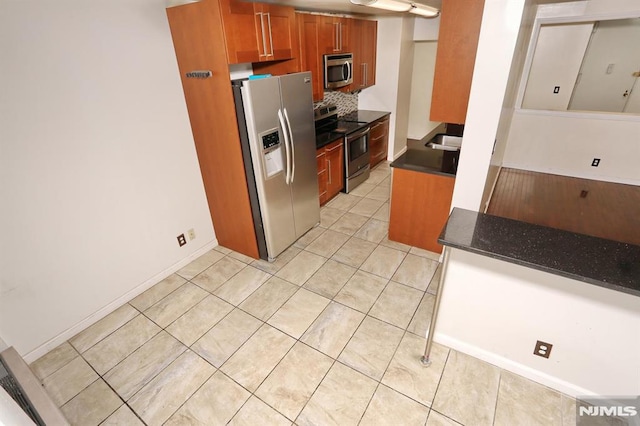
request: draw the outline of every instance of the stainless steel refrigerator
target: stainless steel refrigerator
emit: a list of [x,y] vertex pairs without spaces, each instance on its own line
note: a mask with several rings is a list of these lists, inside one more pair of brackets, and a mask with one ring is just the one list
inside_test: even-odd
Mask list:
[[311,77],[310,71],[276,77],[236,80],[232,81],[241,145],[260,257],[266,260],[273,260],[307,231],[319,223],[320,217]]

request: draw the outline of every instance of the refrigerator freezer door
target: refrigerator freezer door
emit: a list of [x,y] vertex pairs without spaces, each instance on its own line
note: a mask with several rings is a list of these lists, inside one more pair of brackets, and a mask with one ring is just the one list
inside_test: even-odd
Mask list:
[[291,151],[293,156],[291,192],[293,200],[294,219],[296,236],[300,237],[320,221],[319,196],[318,189],[316,155],[315,134],[311,80],[311,72],[298,73],[285,75],[280,77],[280,86],[283,110],[286,111],[285,121],[288,117],[288,126],[290,130],[290,138],[293,146]]
[[[269,258],[274,258],[292,244],[297,239],[294,224],[294,213],[291,200],[291,186],[286,184],[287,166],[284,131],[279,122],[278,113],[281,107],[279,92],[279,77],[245,81],[243,85],[242,92],[247,128],[251,150],[252,163],[255,171],[256,184],[268,255]],[[274,173],[272,166],[267,169],[267,162],[282,164],[282,170]],[[273,158],[280,155],[279,159]]]

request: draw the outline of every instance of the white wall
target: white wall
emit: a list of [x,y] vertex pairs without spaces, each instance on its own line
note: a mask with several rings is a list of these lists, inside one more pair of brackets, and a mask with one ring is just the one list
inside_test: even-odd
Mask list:
[[413,38],[414,41],[437,41],[439,34],[440,16],[434,18],[426,18],[416,17],[415,22]]
[[523,12],[519,33],[517,38],[512,61],[498,126],[496,133],[495,143],[492,154],[485,184],[480,211],[486,210],[501,168],[503,160],[516,102],[521,74],[525,64],[527,47],[533,28],[533,24],[535,19],[537,6],[530,0],[526,0]]
[[402,18],[402,28],[400,44],[398,94],[396,108],[396,124],[394,133],[395,139],[393,150],[389,150],[388,158],[396,158],[406,151],[408,134],[410,105],[412,86],[412,81],[414,54],[414,45],[413,38],[415,18],[409,17]]
[[438,126],[441,122],[434,122],[429,120],[435,68],[435,63],[437,47],[437,41],[414,42],[414,57],[411,88],[408,130],[408,138],[420,140],[428,134]]
[[[115,0],[98,2],[26,0],[0,2],[0,177],[0,236],[0,336],[30,361],[189,261],[189,257],[216,243],[201,179],[166,16],[163,0]],[[198,237],[180,249],[175,237],[193,227]]]
[[[640,298],[634,296],[524,267],[453,249],[451,255],[444,285],[436,336],[438,342],[485,360],[570,395],[640,395],[640,340],[637,333],[640,328]],[[549,360],[532,354],[537,340],[553,344]]]
[[408,115],[411,87],[411,74],[413,67],[413,54],[412,43],[415,17],[378,17],[376,76],[376,84],[362,91],[358,97],[358,109],[391,111],[388,159],[395,159],[406,150],[406,144],[408,124]]
[[[584,178],[639,185],[640,181],[640,170],[637,166],[640,150],[637,142],[640,135],[640,116],[573,112],[526,111],[516,109],[506,147],[503,166]],[[593,0],[589,2],[576,2],[573,9],[554,8],[540,6],[539,16],[547,18],[557,16],[587,16],[595,14],[616,14],[627,13],[640,14],[640,4],[633,0]],[[592,158],[602,158],[599,167],[591,167]]]
[[532,64],[527,82],[525,95],[522,104],[522,108],[558,110],[562,111],[567,109],[593,28],[593,23],[585,23],[583,24],[557,25],[545,25],[541,27],[537,39]]
[[[514,116],[511,127],[508,144],[503,163],[504,167],[516,168],[541,172],[636,185],[640,185],[640,168],[637,163],[640,158],[640,120],[632,121],[619,116],[596,119],[586,114],[575,114],[567,113],[563,115],[534,111],[518,111]],[[601,160],[598,167],[591,166],[594,157]]]

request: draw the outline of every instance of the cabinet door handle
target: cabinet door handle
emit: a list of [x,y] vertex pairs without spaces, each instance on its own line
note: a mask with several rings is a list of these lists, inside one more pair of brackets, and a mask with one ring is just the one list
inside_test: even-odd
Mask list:
[[265,29],[263,17],[263,13],[261,12],[257,12],[256,15],[259,16],[260,21],[261,31],[263,50],[264,54],[262,53],[259,54],[260,57],[266,57],[267,55],[267,51],[265,33]]
[[331,169],[331,160],[328,159],[327,161],[328,165],[328,184],[330,184],[332,183],[331,176],[332,176]]
[[363,85],[367,85],[368,83],[368,63],[363,64],[365,65],[365,84]]
[[270,13],[266,13],[268,22],[269,35],[270,49],[271,54],[266,56],[274,56],[273,42],[272,37],[272,30],[270,18]]

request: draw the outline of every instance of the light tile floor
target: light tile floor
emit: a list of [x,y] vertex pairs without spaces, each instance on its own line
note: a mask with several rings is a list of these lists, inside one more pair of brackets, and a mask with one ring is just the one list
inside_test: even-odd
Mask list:
[[427,368],[420,364],[439,276],[438,255],[387,240],[390,170],[387,162],[373,170],[370,179],[351,194],[341,194],[321,209],[321,222],[272,263],[252,259],[219,246],[210,251],[33,363],[31,367],[73,425],[215,425],[220,424],[295,425],[575,425],[575,401],[557,392],[469,356],[436,344],[432,353],[433,364]]

